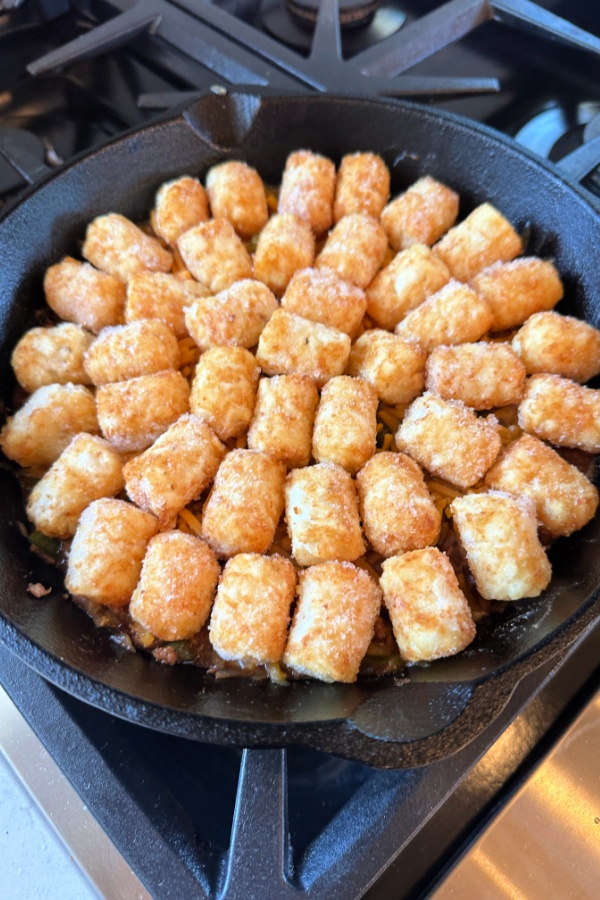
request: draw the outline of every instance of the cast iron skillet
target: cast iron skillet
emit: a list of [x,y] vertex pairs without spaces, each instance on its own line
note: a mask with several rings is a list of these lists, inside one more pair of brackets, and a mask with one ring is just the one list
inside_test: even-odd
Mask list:
[[[299,683],[284,687],[235,679],[211,684],[200,670],[184,667],[169,668],[119,648],[66,598],[59,574],[32,554],[16,523],[25,519],[20,489],[9,465],[0,469],[0,485],[4,499],[0,516],[0,637],[13,652],[51,682],[95,706],[145,726],[208,742],[259,747],[299,743],[378,766],[404,767],[429,763],[461,748],[497,716],[522,677],[571,644],[600,613],[600,519],[552,549],[554,575],[550,587],[539,599],[517,603],[506,620],[482,627],[474,645],[458,657],[411,669],[409,683],[393,679],[349,685]],[[136,219],[147,213],[159,184],[182,173],[200,174],[219,159],[242,158],[258,169],[267,181],[278,183],[288,152],[306,147],[339,161],[343,153],[369,149],[380,153],[391,168],[394,194],[427,172],[460,192],[462,216],[485,199],[495,204],[519,230],[529,230],[527,252],[554,259],[564,279],[567,294],[559,309],[600,325],[599,274],[600,218],[585,193],[552,168],[486,128],[460,118],[409,103],[315,96],[276,97],[237,92],[204,96],[186,111],[130,134],[70,164],[28,191],[0,220],[2,388],[7,404],[13,388],[8,356],[21,333],[34,322],[33,311],[42,304],[41,282],[44,269],[67,253],[76,253],[87,223],[98,214],[116,210]],[[29,580],[55,586],[50,596],[37,601],[25,590]]]

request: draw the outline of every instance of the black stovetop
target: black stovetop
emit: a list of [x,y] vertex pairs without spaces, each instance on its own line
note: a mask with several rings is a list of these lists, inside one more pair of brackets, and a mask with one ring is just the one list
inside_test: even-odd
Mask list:
[[[304,748],[265,751],[218,748],[146,730],[85,705],[48,684],[0,645],[0,681],[153,897],[285,898],[288,894],[310,898],[413,898],[425,895],[445,869],[525,776],[598,684],[600,627],[595,627],[562,664],[549,663],[521,683],[502,716],[477,739],[449,759],[421,769],[381,771]],[[177,2],[27,0],[0,17],[0,204],[26,185],[28,167],[8,162],[2,135],[25,135],[24,150],[45,165],[57,165],[159,115],[162,107],[180,104],[215,85],[252,84],[282,91],[321,90],[408,96],[486,123],[555,162],[599,131],[600,81],[597,77],[600,42],[600,4],[544,1],[536,7],[524,0],[478,3],[473,0],[382,2],[369,25],[344,31],[338,52],[330,3],[324,5],[313,46],[311,31],[297,22],[280,0],[181,0]],[[567,47],[541,30],[545,10],[560,15],[596,38],[597,48]],[[464,36],[443,48],[443,38],[464,32]],[[586,184],[595,191],[594,173]],[[481,23],[469,31],[464,22]]]

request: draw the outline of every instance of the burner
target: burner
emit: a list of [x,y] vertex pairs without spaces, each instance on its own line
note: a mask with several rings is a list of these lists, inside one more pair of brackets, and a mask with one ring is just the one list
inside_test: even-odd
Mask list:
[[526,123],[519,128],[515,135],[515,139],[529,149],[552,162],[557,162],[587,141],[600,133],[600,103],[595,100],[572,105],[557,103],[548,106],[532,115]]
[[[344,53],[348,57],[377,44],[396,33],[405,22],[406,17],[393,3],[386,0],[340,0],[340,21]],[[313,32],[319,7],[319,0],[286,0],[285,4],[277,0],[263,0],[260,11],[262,24],[269,33],[289,46],[307,52],[311,49]]]
[[[377,10],[381,6],[382,0],[339,0],[339,12],[340,24],[342,28],[363,26],[369,24]],[[320,4],[319,0],[285,0],[285,5],[293,17],[302,24],[313,27],[315,26]]]

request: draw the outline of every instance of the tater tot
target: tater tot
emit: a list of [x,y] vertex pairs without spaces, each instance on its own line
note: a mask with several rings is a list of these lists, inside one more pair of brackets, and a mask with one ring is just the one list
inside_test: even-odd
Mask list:
[[207,286],[213,294],[228,288],[238,280],[251,278],[253,273],[252,260],[242,241],[228,220],[220,218],[198,224],[182,234],[177,241],[177,246],[187,268],[196,279]]
[[210,638],[212,646],[222,658],[249,664],[266,664],[279,662],[284,652],[290,615],[290,608],[295,596],[296,572],[290,561],[278,555],[265,556],[253,553],[241,553],[228,560],[223,570],[210,620]]
[[96,436],[84,433],[75,436],[67,447],[40,481],[35,484],[27,503],[27,515],[37,529],[50,536],[64,539],[74,535],[82,511],[94,500],[115,495],[123,488],[124,482],[121,458],[108,442]]
[[269,375],[286,374],[309,375],[320,388],[331,378],[344,372],[350,351],[351,343],[350,337],[342,332],[279,309],[274,313],[261,334],[256,353],[257,361],[264,373]]
[[248,448],[266,453],[285,464],[288,469],[297,468],[307,465],[311,457],[312,433],[315,412],[319,399],[317,388],[310,377],[299,375],[282,375],[269,378],[261,378],[258,385],[257,399],[247,438]]
[[391,201],[381,213],[381,223],[385,230],[391,247],[397,251],[403,250],[416,242],[430,246],[438,240],[453,226],[459,212],[459,195],[447,186],[429,176],[425,176],[414,183],[403,193]]
[[244,278],[213,296],[198,299],[185,310],[185,321],[189,332],[202,351],[217,345],[235,345],[248,348],[256,345],[263,330],[272,315],[279,306],[273,294],[262,282]]
[[275,295],[280,296],[284,293],[294,273],[312,265],[315,254],[315,245],[314,236],[309,224],[304,220],[292,214],[274,214],[260,233],[254,257],[254,275],[270,289]]
[[122,323],[126,294],[126,287],[122,280],[114,275],[99,271],[88,263],[83,263],[67,256],[60,262],[48,268],[44,278],[44,289],[46,301],[50,307],[61,319],[75,323],[95,333],[107,326]]
[[425,484],[422,470],[416,462],[403,453],[381,452],[371,458],[356,476],[361,516],[366,537],[377,552],[386,557],[435,544],[439,536],[441,516]]
[[437,292],[450,281],[450,274],[444,263],[435,257],[430,249],[423,244],[415,244],[396,255],[387,267],[379,272],[367,289],[367,310],[370,316],[385,328],[391,330],[413,309],[421,305],[427,297]]
[[365,552],[365,546],[361,532],[356,489],[350,474],[340,466],[329,462],[292,470],[288,475],[285,486],[285,504],[287,524],[292,543],[292,553],[297,563],[302,566],[309,566],[332,559],[354,561]]
[[382,401],[393,405],[409,403],[422,392],[425,382],[425,368],[427,353],[416,342],[404,340],[381,329],[373,329],[363,333],[352,346],[347,367],[347,373],[362,378],[373,386]]
[[523,252],[523,247],[521,239],[507,219],[490,203],[484,203],[479,206],[463,221],[449,230],[433,248],[434,252],[447,266],[454,278],[460,281],[468,281],[479,272],[494,263],[510,261]]
[[523,398],[519,406],[518,419],[520,427],[525,431],[558,446],[577,448],[593,454],[600,452],[600,390],[594,390],[554,374],[538,374],[531,377],[526,384]]
[[156,238],[149,235],[127,218],[119,214],[110,213],[96,218],[88,225],[82,250],[82,255],[97,268],[121,279],[126,282],[133,274],[144,270],[169,272],[173,263],[172,253],[164,248]]
[[333,221],[333,206],[336,178],[335,165],[330,159],[306,150],[301,150],[290,154],[287,159],[281,182],[278,201],[278,213],[291,213],[307,221],[316,235],[324,234],[331,226]]
[[537,534],[537,521],[534,502],[523,495],[518,497],[501,491],[491,491],[487,493],[474,493],[457,498],[452,502],[450,509],[460,541],[466,553],[469,567],[474,577],[478,591],[486,599],[509,601],[538,596],[549,583],[551,576],[551,567]]
[[353,337],[359,330],[367,305],[365,292],[359,287],[341,278],[334,272],[327,269],[306,268],[294,274],[281,301],[281,306],[287,311],[336,329]]
[[255,358],[248,350],[240,347],[218,346],[208,350],[201,356],[196,368],[190,395],[190,408],[192,413],[207,422],[214,430],[221,440],[225,441],[246,431],[253,415],[258,381],[260,371]]
[[463,344],[456,346],[440,346],[433,349],[426,363],[426,388],[444,398],[460,400],[468,406],[478,410],[490,409],[518,403],[522,396],[525,380],[525,367],[508,344],[481,342]]
[[242,239],[247,240],[260,232],[267,222],[268,212],[265,188],[259,173],[253,168],[241,161],[227,161],[211,167],[207,172],[205,182],[213,218],[222,218],[228,220]]
[[140,578],[131,598],[129,609],[132,618],[158,638],[167,641],[185,640],[197,633],[208,620],[220,572],[220,567],[213,552],[204,541],[193,535],[176,531],[156,535],[150,539],[143,561]]
[[224,459],[217,473],[213,487],[203,511],[202,526],[202,535],[219,557],[230,557],[243,552],[265,553],[272,542],[284,505],[283,485],[286,472],[284,465],[266,454],[252,450],[241,449],[231,451]]
[[214,477],[225,454],[225,448],[208,424],[190,414],[185,414],[169,427],[146,451],[127,462],[124,468],[125,487],[128,495],[136,505],[154,514],[163,528],[172,524],[178,512],[191,501],[198,498]]
[[304,570],[299,574],[298,601],[283,659],[283,663],[298,673],[327,682],[336,681],[350,683],[356,681],[360,667],[374,633],[375,622],[381,608],[381,590],[365,571],[347,562],[330,561]]
[[96,398],[98,419],[103,436],[107,439],[121,452],[143,450],[150,446],[172,423],[189,410],[189,384],[179,371],[167,370],[156,374],[141,376],[122,382],[104,385],[98,388]]
[[329,234],[325,243],[315,262],[317,269],[328,268],[336,272],[338,276],[364,289],[370,284],[384,261],[387,245],[387,238],[379,222],[371,216],[356,213],[341,218]]
[[600,331],[585,322],[569,316],[564,316],[552,311],[533,313],[512,340],[512,348],[522,361],[528,374],[536,374],[543,373],[556,374],[580,383],[585,383],[600,373]]
[[33,328],[26,332],[14,348],[11,358],[12,367],[18,382],[27,393],[32,393],[40,387],[51,384],[89,384],[91,380],[84,368],[84,355],[93,339],[93,335],[76,324],[65,322],[56,326]]
[[534,501],[539,522],[552,537],[567,536],[584,526],[594,516],[598,503],[598,490],[578,468],[570,464],[550,447],[532,435],[525,434],[509,445],[484,478],[488,487],[513,494],[528,496]]
[[428,471],[464,489],[471,487],[484,476],[495,460],[501,448],[501,440],[493,421],[477,416],[475,412],[460,401],[445,400],[427,392],[412,403],[395,436],[397,447],[409,455]]
[[486,301],[466,285],[452,279],[436,293],[427,298],[420,306],[413,310],[396,326],[395,333],[401,338],[417,341],[426,351],[432,351],[435,347],[447,344],[458,344],[477,341],[489,330],[492,320],[492,314]]
[[333,377],[323,388],[320,401],[315,414],[312,446],[314,458],[319,462],[331,462],[340,465],[352,474],[356,473],[375,453],[376,446],[378,397],[374,388],[366,381],[346,375]]
[[525,257],[504,263],[499,262],[486,268],[472,278],[471,285],[487,302],[493,314],[491,330],[498,331],[510,329],[520,325],[530,316],[537,312],[551,310],[563,296],[563,286],[557,271],[551,262],[533,257]]
[[161,185],[157,192],[152,217],[152,226],[157,235],[170,245],[174,246],[177,240],[184,232],[202,221],[208,221],[210,214],[207,192],[196,177],[184,176]]
[[378,219],[389,197],[390,187],[390,173],[384,160],[376,154],[368,152],[347,154],[342,158],[337,177],[333,211],[333,216],[335,224],[344,216],[356,213],[363,213]]
[[179,349],[177,340],[168,325],[159,320],[140,320],[126,325],[110,326],[102,330],[86,353],[84,363],[85,371],[96,386],[156,373],[168,369],[175,369],[179,362]]
[[168,273],[143,272],[131,277],[127,285],[127,296],[125,310],[125,320],[129,323],[143,319],[160,319],[169,326],[177,338],[184,338],[188,333],[185,318],[185,309],[199,298],[209,296],[210,292],[206,286],[190,279],[182,279]]
[[402,657],[409,662],[429,661],[453,655],[465,649],[475,637],[476,630],[468,603],[459,586],[455,572],[447,556],[436,547],[415,550],[386,560],[382,566],[383,571],[380,580],[385,605],[389,612],[393,631]]
[[84,432],[95,434],[99,431],[99,427],[94,396],[85,386],[69,384],[64,385],[52,384],[37,389],[17,412],[7,420],[0,433],[0,446],[8,458],[14,460],[22,467],[46,467],[55,462],[77,433]]
[[154,516],[125,501],[111,498],[102,498],[91,503],[82,514],[71,546],[65,582],[67,590],[71,593],[110,607],[123,607],[128,604],[139,579],[142,563],[148,542],[158,532],[158,523]]

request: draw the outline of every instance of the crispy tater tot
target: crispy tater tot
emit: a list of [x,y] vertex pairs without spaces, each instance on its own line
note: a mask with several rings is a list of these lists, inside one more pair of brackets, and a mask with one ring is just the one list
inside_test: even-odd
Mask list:
[[434,253],[446,264],[453,277],[460,281],[468,281],[479,272],[494,263],[510,261],[523,252],[523,247],[521,239],[509,221],[490,203],[484,203],[479,206],[463,221],[449,230],[433,248]]
[[381,608],[381,590],[367,572],[349,562],[330,561],[306,569],[299,574],[298,601],[283,659],[283,663],[298,673],[327,682],[336,681],[350,683],[356,681],[360,665],[374,634],[375,622]]
[[191,501],[198,498],[214,477],[225,454],[225,448],[208,424],[191,414],[184,414],[163,433],[146,451],[127,462],[124,468],[125,486],[129,497],[137,506],[155,514],[163,528],[172,525],[177,513]]
[[356,473],[375,453],[376,446],[378,397],[374,388],[366,381],[346,375],[342,375],[333,378],[323,387],[319,404],[315,415],[312,446],[314,458],[318,462],[331,462],[340,465],[352,474]]
[[528,374],[537,374],[541,373],[556,374],[583,384],[600,373],[600,331],[585,322],[569,316],[564,316],[552,311],[534,313],[512,339],[512,347],[524,364]]
[[208,620],[220,572],[220,567],[213,552],[203,540],[177,530],[156,535],[150,539],[143,561],[140,578],[131,598],[129,609],[132,618],[158,638],[167,641],[185,640],[197,633]]
[[471,285],[488,303],[493,315],[492,331],[506,330],[522,325],[533,313],[551,310],[563,296],[563,287],[559,274],[551,262],[534,257],[524,257],[507,262],[498,262],[484,269],[472,278]]
[[75,323],[95,333],[107,326],[122,323],[126,294],[126,286],[120,278],[97,269],[88,263],[83,263],[67,256],[60,262],[47,268],[44,278],[44,289],[46,301],[50,307],[61,319]]
[[108,442],[96,436],[85,433],[77,434],[40,481],[36,483],[27,501],[27,515],[37,529],[52,537],[67,538],[74,534],[80,517],[84,509],[94,500],[115,495],[122,489],[124,482],[121,458]]
[[380,399],[389,404],[408,404],[422,392],[425,382],[425,365],[427,358],[427,352],[414,341],[407,341],[381,329],[373,329],[363,333],[352,346],[347,367],[347,373],[361,378],[373,385]]
[[313,425],[315,412],[319,399],[317,388],[310,377],[299,375],[282,375],[269,378],[260,378],[257,399],[247,438],[249,448],[267,453],[285,464],[288,469],[299,468],[308,464],[311,454]]
[[367,305],[366,295],[361,288],[341,278],[334,272],[327,269],[306,268],[294,274],[281,301],[281,306],[289,312],[339,330],[353,337],[359,330]]
[[333,559],[353,561],[364,553],[365,547],[361,532],[356,489],[350,474],[340,466],[332,463],[322,463],[291,471],[286,479],[285,490],[286,519],[294,558],[299,565],[307,566]]
[[223,441],[239,436],[246,431],[253,414],[260,371],[255,358],[248,350],[240,347],[218,346],[207,350],[200,358],[196,367],[190,395],[190,409],[193,414],[206,421]]
[[290,608],[295,596],[296,572],[292,563],[280,555],[265,556],[253,553],[241,553],[230,559],[225,565],[218,587],[210,622],[210,641],[217,653],[224,659],[262,665],[279,662],[284,652],[290,615]]
[[272,315],[278,308],[278,303],[270,289],[260,281],[249,279],[243,279],[214,295],[199,299],[185,309],[185,321],[190,334],[202,350],[218,345],[235,345],[248,348],[256,345],[263,330]]
[[84,355],[93,339],[93,335],[79,326],[68,321],[52,327],[35,327],[26,332],[14,348],[11,358],[11,364],[18,382],[27,393],[32,393],[40,387],[51,384],[90,384],[91,380],[84,368]]
[[0,446],[8,458],[13,460],[23,467],[50,466],[66,448],[77,433],[84,432],[98,434],[99,427],[94,396],[86,386],[69,384],[53,384],[39,387],[13,416],[8,418],[0,433]]
[[65,582],[67,590],[71,593],[110,607],[123,607],[127,605],[138,582],[142,564],[148,542],[158,531],[158,523],[154,516],[125,501],[111,498],[102,498],[92,502],[82,514],[71,545]]
[[173,263],[172,253],[164,248],[157,239],[147,234],[126,217],[116,213],[110,213],[96,218],[88,225],[82,250],[82,255],[97,268],[120,278],[126,282],[131,275],[144,270],[169,272]]
[[386,560],[382,566],[383,571],[380,580],[385,605],[389,612],[394,634],[402,657],[409,662],[429,661],[453,655],[465,649],[475,637],[476,629],[467,600],[460,588],[455,572],[447,556],[437,548],[432,547],[415,550]]
[[290,154],[287,159],[281,182],[278,201],[278,212],[294,214],[307,221],[316,235],[324,234],[331,226],[333,221],[333,206],[336,178],[335,165],[330,159],[307,150],[300,150]]
[[495,420],[478,417],[475,412],[460,401],[444,400],[427,391],[411,404],[395,436],[397,447],[408,454],[430,473],[438,476],[464,489],[471,487],[484,476],[495,460],[501,448],[501,439],[495,427]]
[[177,246],[187,268],[196,279],[207,286],[213,294],[228,288],[238,280],[251,278],[253,273],[252,261],[249,253],[229,221],[219,218],[198,224],[182,234],[177,241]]
[[341,218],[329,234],[325,243],[315,262],[315,267],[319,269],[328,268],[336,272],[338,276],[364,289],[370,284],[384,261],[387,245],[387,238],[379,222],[371,216],[357,213]]
[[217,473],[213,487],[203,511],[202,536],[219,556],[227,558],[243,552],[265,553],[272,542],[284,505],[283,485],[286,472],[284,465],[266,454],[254,450],[238,449],[230,452],[223,461]]
[[439,536],[441,516],[425,484],[422,470],[415,461],[403,453],[381,452],[376,455],[357,473],[357,484],[361,516],[366,537],[377,552],[386,557],[403,552],[422,548],[435,543]]
[[294,273],[312,265],[315,254],[315,242],[312,230],[306,221],[292,214],[274,214],[260,233],[254,257],[254,276],[267,285],[277,297],[284,293]]
[[485,478],[486,486],[513,494],[529,496],[535,503],[537,518],[552,537],[567,536],[584,526],[594,516],[598,503],[598,490],[579,469],[569,463],[550,447],[532,435],[525,434],[505,449],[502,455],[488,472]]
[[367,289],[367,310],[370,316],[385,328],[391,330],[413,309],[419,306],[429,296],[440,290],[450,279],[450,274],[444,263],[434,256],[430,248],[422,244],[415,244],[396,255],[388,265],[378,273]]
[[580,385],[572,381],[553,374],[538,374],[532,376],[527,382],[522,400],[519,406],[518,423],[523,430],[555,445],[582,449],[586,452],[594,454],[600,452],[600,391]]
[[387,234],[390,245],[397,251],[403,250],[416,242],[431,246],[438,240],[453,226],[459,212],[459,195],[447,186],[429,176],[424,176],[386,206],[381,215],[381,222]]
[[85,354],[84,367],[87,374],[96,386],[155,373],[168,369],[176,369],[179,361],[179,349],[177,340],[168,325],[159,320],[140,320],[126,325],[110,326],[102,330]]
[[455,499],[449,507],[479,593],[486,599],[509,601],[538,596],[549,583],[551,576],[551,567],[537,534],[537,521],[534,502],[530,498],[493,490],[486,493],[472,493]]
[[240,161],[226,161],[211,167],[207,172],[205,182],[213,218],[223,218],[228,220],[243,240],[247,240],[260,232],[267,222],[268,218],[267,202],[264,184],[258,172],[247,164]]
[[127,296],[125,310],[125,320],[129,323],[143,319],[160,319],[169,326],[177,338],[185,337],[188,333],[185,321],[185,309],[198,298],[207,296],[211,293],[206,286],[190,279],[185,280],[168,273],[143,272],[131,277],[127,285]]
[[163,184],[156,193],[155,205],[151,219],[153,228],[157,235],[170,245],[174,246],[177,240],[184,232],[202,221],[207,221],[210,215],[207,193],[197,178],[183,176]]
[[487,342],[461,344],[457,346],[440,346],[433,349],[426,363],[426,388],[444,398],[462,400],[466,405],[478,410],[490,409],[518,403],[522,396],[525,380],[525,367],[508,344]]
[[122,382],[104,385],[98,388],[96,397],[98,420],[103,435],[121,452],[143,450],[150,446],[172,423],[189,410],[189,384],[179,371],[167,370],[156,374],[141,376]]
[[333,216],[335,224],[344,216],[354,213],[363,213],[379,219],[383,209],[389,197],[390,187],[390,175],[388,167],[381,157],[371,152],[360,152],[346,155],[342,159],[337,177],[333,211]]
[[319,387],[323,386],[330,378],[343,373],[346,367],[351,345],[350,337],[340,331],[279,309],[274,313],[261,334],[256,353],[257,361],[264,373],[269,375],[286,374],[298,374],[310,376]]
[[426,351],[431,351],[437,346],[478,341],[489,329],[492,321],[492,314],[486,301],[468,286],[453,279],[436,293],[427,298],[420,306],[413,310],[396,326],[395,333],[401,338],[417,341]]

